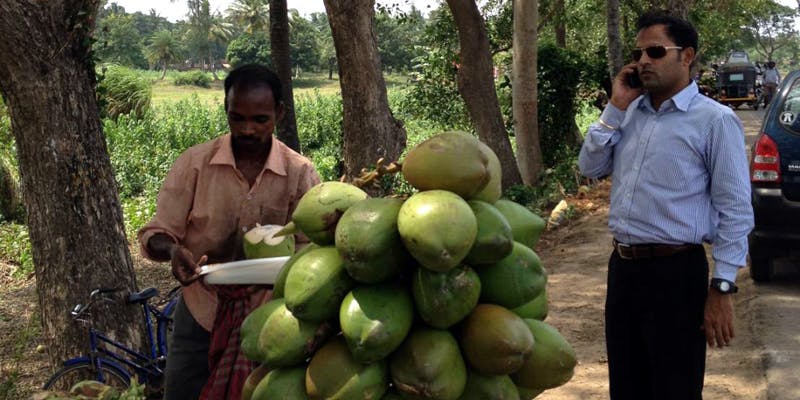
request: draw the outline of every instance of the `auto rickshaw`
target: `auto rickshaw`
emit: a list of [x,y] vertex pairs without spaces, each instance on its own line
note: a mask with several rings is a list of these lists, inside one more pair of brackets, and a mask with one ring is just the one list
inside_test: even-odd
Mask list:
[[756,81],[757,74],[755,65],[750,61],[746,52],[742,51],[731,51],[725,63],[718,68],[716,85],[717,93],[717,99],[720,103],[737,108],[743,104],[748,104],[752,109],[757,109],[759,104]]

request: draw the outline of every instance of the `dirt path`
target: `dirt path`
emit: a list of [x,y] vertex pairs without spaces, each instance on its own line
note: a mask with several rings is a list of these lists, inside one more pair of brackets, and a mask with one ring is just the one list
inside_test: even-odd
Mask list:
[[[545,233],[537,249],[549,274],[548,291],[550,298],[550,313],[546,321],[559,329],[576,350],[579,361],[574,378],[564,386],[544,393],[536,399],[554,400],[577,399],[608,399],[607,369],[604,343],[603,306],[605,295],[606,263],[609,255],[611,238],[606,227],[608,182],[604,182],[585,197],[567,199],[578,211],[580,217],[558,228]],[[34,280],[21,281],[8,277],[9,266],[0,264],[0,399],[27,399],[33,390],[41,385],[50,372],[43,355],[36,352],[38,325]],[[736,299],[737,320],[736,327],[737,336],[733,346],[721,351],[709,351],[706,379],[705,400],[753,400],[766,399],[766,381],[760,346],[754,339],[758,328],[753,309],[755,289],[747,276],[739,279],[741,290]],[[153,285],[164,288],[172,284],[167,269],[137,260],[137,273],[141,287]],[[14,386],[8,388],[8,382],[13,382]]]

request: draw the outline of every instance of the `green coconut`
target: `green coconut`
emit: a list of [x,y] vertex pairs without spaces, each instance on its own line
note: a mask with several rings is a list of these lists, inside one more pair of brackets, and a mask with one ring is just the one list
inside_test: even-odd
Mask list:
[[284,294],[286,279],[291,268],[298,259],[311,250],[321,247],[313,243],[310,243],[299,251],[292,255],[283,266],[276,277],[273,289],[272,298],[275,299],[284,297]]
[[464,262],[470,265],[479,265],[495,263],[507,256],[512,250],[514,241],[513,234],[509,223],[503,214],[499,212],[496,208],[487,202],[476,200],[470,200],[468,202],[476,218],[478,228],[476,238],[471,249],[465,258]]
[[477,234],[477,220],[468,203],[454,193],[442,190],[432,190],[416,193],[406,200],[402,206],[398,215],[398,227],[400,235],[405,246],[414,258],[422,265],[434,271],[445,272],[459,265],[469,252]]
[[312,321],[322,321],[334,319],[338,314],[340,304],[345,295],[357,284],[348,274],[344,267],[343,260],[336,249],[330,245],[310,250],[296,261],[288,273],[284,291],[287,307],[298,319]]
[[380,399],[387,390],[389,386],[387,362],[383,360],[368,364],[363,364],[354,359],[349,351],[344,339],[340,336],[332,339],[316,352],[311,359],[306,372],[305,380],[308,397],[313,400],[333,399],[350,400],[363,400]]
[[396,198],[369,198],[354,204],[343,214],[336,228],[335,245],[343,259],[345,268],[354,279],[362,283],[377,283],[386,281],[396,276],[411,259],[401,241],[397,227],[397,217],[404,200]]
[[436,328],[446,329],[460,321],[471,312],[478,302],[481,290],[481,283],[476,272],[466,265],[462,265],[446,272],[436,272],[422,267],[418,268],[412,278],[412,292],[418,313],[424,322]]
[[248,376],[243,386],[242,391],[242,400],[249,400],[253,399],[253,394],[256,388],[261,381],[266,375],[270,371],[265,365],[260,365],[252,371]]
[[247,259],[252,259],[276,257],[291,256],[295,251],[295,239],[293,235],[274,236],[285,227],[278,225],[258,225],[243,235],[243,246],[244,254]]
[[530,248],[534,248],[541,234],[546,229],[546,221],[542,218],[525,207],[517,203],[509,200],[501,199],[496,201],[493,205],[504,215],[511,226],[513,236],[515,241],[523,244]]
[[405,341],[390,357],[390,371],[393,384],[405,399],[421,399],[456,400],[463,394],[467,377],[466,367],[457,343],[450,332],[421,326],[414,327]]
[[546,286],[541,293],[531,301],[511,310],[511,311],[525,319],[536,319],[542,321],[546,319],[549,310],[547,290]]
[[481,281],[481,302],[496,304],[511,309],[521,306],[535,299],[544,289],[547,280],[546,273],[537,254],[528,247],[522,244],[515,242],[511,253],[497,263],[486,266],[477,270]]
[[413,302],[409,293],[404,287],[386,284],[382,285],[362,286],[354,288],[344,299],[341,304],[339,317],[342,333],[353,356],[358,362],[369,363],[383,359],[396,349],[402,342],[410,331],[414,315]]
[[534,348],[534,337],[522,318],[505,308],[494,304],[479,304],[464,321],[461,327],[460,343],[465,358],[472,369],[483,374],[492,376],[509,374],[518,370],[531,355]]
[[259,336],[264,325],[268,317],[279,307],[283,305],[282,301],[272,300],[257,307],[249,313],[242,323],[240,330],[240,334],[241,342],[240,347],[243,354],[250,360],[260,362],[264,359],[263,351],[258,347]]
[[531,355],[525,362],[521,368],[511,375],[512,379],[518,387],[536,390],[547,390],[563,385],[572,378],[577,361],[575,352],[568,342],[563,337],[556,328],[544,322],[533,319],[525,319],[524,322],[535,338],[536,344]]
[[481,148],[479,139],[467,133],[456,131],[439,133],[409,150],[402,164],[402,172],[407,181],[414,187],[421,191],[436,190],[445,190],[453,192],[463,197],[468,198],[483,189],[490,180],[489,161],[487,156]]
[[519,400],[519,394],[511,378],[507,375],[490,376],[481,374],[469,369],[467,383],[464,392],[458,400]]
[[486,155],[488,162],[487,166],[489,171],[490,178],[485,187],[471,197],[470,199],[478,200],[493,204],[502,196],[502,167],[499,159],[494,151],[489,146],[482,142],[479,142],[481,151]]
[[306,365],[294,366],[296,367],[276,369],[269,371],[261,380],[256,387],[252,396],[252,400],[265,400],[282,399],[303,400],[308,399],[305,386],[305,381]]
[[292,221],[281,233],[295,233],[298,228],[303,233],[313,242],[322,246],[334,244],[336,226],[341,216],[351,205],[368,197],[367,193],[353,185],[335,181],[330,181],[315,185],[302,196],[292,216]]
[[283,299],[271,300],[278,305],[264,322],[258,337],[258,351],[264,356],[260,361],[269,368],[280,368],[298,365],[311,356],[316,349],[330,336],[335,332],[332,326],[329,322],[317,322],[301,320],[288,310]]

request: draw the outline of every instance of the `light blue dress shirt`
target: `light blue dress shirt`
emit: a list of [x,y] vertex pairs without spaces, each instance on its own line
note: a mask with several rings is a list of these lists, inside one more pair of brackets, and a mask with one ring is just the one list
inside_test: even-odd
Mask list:
[[628,244],[653,244],[711,243],[714,262],[714,277],[735,281],[738,268],[745,265],[748,249],[747,236],[753,226],[749,173],[742,123],[732,110],[699,93],[696,83],[692,83],[655,110],[647,94],[635,99],[624,112],[609,103],[600,119],[615,129],[596,123],[590,126],[579,156],[579,166],[582,173],[591,179],[612,174],[609,228],[618,241]]

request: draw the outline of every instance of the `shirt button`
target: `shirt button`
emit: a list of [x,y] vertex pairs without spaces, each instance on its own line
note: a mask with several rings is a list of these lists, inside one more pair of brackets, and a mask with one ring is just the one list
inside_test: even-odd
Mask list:
[[247,226],[243,226],[242,229],[242,231],[246,233],[248,231]]
[[626,192],[626,197],[631,197],[631,193],[629,191],[627,194]]
[[248,200],[251,200],[252,198],[252,194],[249,194],[247,197]]

